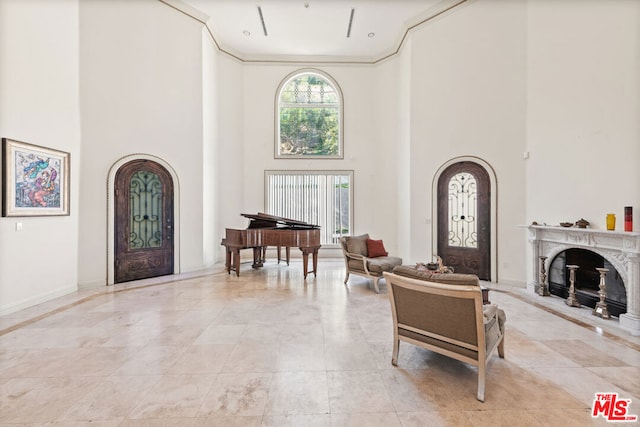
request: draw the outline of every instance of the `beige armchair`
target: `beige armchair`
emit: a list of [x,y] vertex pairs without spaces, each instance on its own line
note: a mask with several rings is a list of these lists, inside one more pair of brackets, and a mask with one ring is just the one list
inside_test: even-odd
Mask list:
[[[477,399],[484,403],[486,367],[489,357],[497,349],[500,357],[504,358],[504,324],[506,319],[503,311],[494,305],[484,305],[480,286],[476,276],[459,274],[433,274],[440,284],[425,278],[416,278],[385,272],[384,276],[386,280],[392,310],[394,337],[392,364],[397,367],[400,340],[476,366],[478,370],[478,380]],[[449,279],[455,284],[442,283]],[[432,273],[424,273],[427,278]]]
[[373,242],[378,242],[378,246],[382,244],[381,241],[370,241],[368,233],[358,236],[346,236],[341,238],[340,242],[344,257],[346,272],[346,276],[344,280],[345,285],[347,284],[350,274],[356,274],[373,280],[373,285],[376,293],[380,293],[378,283],[385,271],[390,272],[394,267],[402,264],[402,258],[391,256],[380,253],[370,254],[369,247]]

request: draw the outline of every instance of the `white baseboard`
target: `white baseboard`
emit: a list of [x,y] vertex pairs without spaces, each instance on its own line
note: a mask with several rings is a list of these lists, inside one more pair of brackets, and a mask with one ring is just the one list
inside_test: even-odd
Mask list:
[[0,316],[6,315],[12,313],[31,307],[74,292],[78,290],[78,286],[71,286],[62,288],[30,297],[16,302],[0,306]]
[[523,289],[527,288],[527,283],[523,281],[506,279],[499,279],[497,283],[499,285],[505,285],[516,288],[523,288]]

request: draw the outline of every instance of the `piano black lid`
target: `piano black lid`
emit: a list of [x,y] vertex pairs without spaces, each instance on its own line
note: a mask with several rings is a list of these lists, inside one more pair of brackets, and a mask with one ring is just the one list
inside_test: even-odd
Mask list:
[[315,229],[320,228],[320,226],[300,221],[282,217],[266,214],[260,212],[256,214],[240,214],[243,216],[251,219],[251,221],[248,228],[261,228],[278,227],[301,228]]

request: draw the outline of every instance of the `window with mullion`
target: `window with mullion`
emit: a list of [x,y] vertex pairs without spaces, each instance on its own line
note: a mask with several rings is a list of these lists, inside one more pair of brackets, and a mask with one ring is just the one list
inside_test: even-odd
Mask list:
[[312,157],[317,158],[342,158],[342,108],[341,95],[338,87],[329,76],[316,70],[305,70],[294,73],[284,80],[278,91],[277,107],[275,157],[280,158]]
[[265,212],[269,214],[319,225],[321,229],[321,245],[326,246],[337,245],[339,237],[350,234],[353,227],[353,171],[272,171],[265,171]]

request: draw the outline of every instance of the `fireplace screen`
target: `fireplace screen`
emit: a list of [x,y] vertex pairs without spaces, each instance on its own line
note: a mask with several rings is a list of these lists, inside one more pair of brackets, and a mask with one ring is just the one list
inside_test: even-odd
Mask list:
[[598,295],[600,276],[596,268],[605,268],[609,270],[605,277],[607,297],[606,301],[610,313],[615,316],[626,312],[626,291],[623,280],[613,265],[600,255],[592,251],[584,249],[572,248],[558,254],[551,263],[549,271],[549,293],[565,298],[568,296],[569,276],[567,265],[578,265],[579,267],[576,271],[575,286],[577,300],[583,305],[593,308],[599,299]]
[[475,177],[471,173],[463,172],[455,175],[450,179],[448,187],[449,220],[448,227],[448,245],[454,247],[473,248],[477,248],[477,206],[476,202],[477,192],[477,185]]

